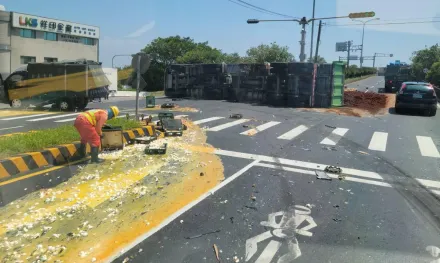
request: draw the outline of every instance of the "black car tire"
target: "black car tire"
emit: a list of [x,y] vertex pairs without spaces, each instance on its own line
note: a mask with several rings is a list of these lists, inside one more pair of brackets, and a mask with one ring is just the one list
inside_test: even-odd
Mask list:
[[430,116],[436,116],[437,109],[431,109],[430,112]]
[[401,114],[402,113],[402,109],[400,108],[395,107],[395,113],[397,114]]

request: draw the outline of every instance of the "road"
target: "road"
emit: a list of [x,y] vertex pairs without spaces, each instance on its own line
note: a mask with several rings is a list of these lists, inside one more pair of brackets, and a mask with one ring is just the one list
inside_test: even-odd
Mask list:
[[349,88],[354,88],[360,91],[364,91],[364,93],[367,89],[369,92],[383,92],[384,86],[385,85],[383,76],[375,76],[368,78],[360,81],[351,83],[346,85],[348,89]]
[[[389,114],[378,116],[361,118],[306,111],[298,109],[276,108],[218,101],[194,101],[175,101],[182,107],[198,108],[200,112],[177,112],[205,129],[208,144],[215,147],[214,153],[222,160],[225,179],[208,191],[182,206],[173,210],[171,215],[147,231],[139,232],[137,236],[114,251],[110,259],[119,262],[218,262],[212,246],[216,245],[221,262],[435,262],[440,250],[439,219],[440,174],[439,170],[440,116],[432,117]],[[72,165],[39,174],[18,182],[1,185],[2,200],[5,205],[30,192],[57,184],[78,173],[78,165]],[[56,118],[32,121],[43,117],[33,117],[4,121],[0,127],[26,126],[26,130],[72,122],[55,122],[75,117],[64,114]],[[342,170],[342,176],[333,175],[331,180],[317,179],[316,173],[329,165],[339,166]],[[133,100],[103,102],[104,105],[115,104],[131,113],[135,102]],[[360,81],[359,87],[369,86],[369,91],[379,86],[380,77]],[[244,117],[239,121],[228,118],[231,113],[240,113]]]

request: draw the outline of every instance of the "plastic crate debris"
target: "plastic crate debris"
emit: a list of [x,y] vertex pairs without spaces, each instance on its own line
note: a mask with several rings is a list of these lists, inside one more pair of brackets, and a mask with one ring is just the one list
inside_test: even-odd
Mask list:
[[142,144],[147,144],[157,139],[157,137],[155,136],[146,136],[137,138],[134,139],[135,143]]
[[241,114],[231,114],[229,117],[229,118],[234,119],[240,119],[244,116]]
[[151,155],[158,154],[165,154],[166,152],[167,147],[167,143],[165,143],[160,146],[156,147],[156,146],[147,145],[145,149],[145,154]]
[[327,166],[324,171],[329,173],[338,174],[342,173],[342,169],[338,167],[334,166]]

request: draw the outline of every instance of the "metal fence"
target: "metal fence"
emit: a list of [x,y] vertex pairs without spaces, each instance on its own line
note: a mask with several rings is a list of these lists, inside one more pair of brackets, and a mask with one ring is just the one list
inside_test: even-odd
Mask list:
[[177,97],[193,99],[221,100],[286,107],[331,107],[334,83],[333,79],[335,64],[291,63],[237,64],[223,64],[198,64],[184,65],[178,64],[169,66],[165,83],[165,95],[169,97]]

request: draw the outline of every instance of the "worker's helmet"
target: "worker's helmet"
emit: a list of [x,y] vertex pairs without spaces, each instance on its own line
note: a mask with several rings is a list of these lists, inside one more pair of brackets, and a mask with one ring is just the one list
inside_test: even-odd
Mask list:
[[108,115],[108,119],[111,119],[117,117],[119,115],[119,111],[118,107],[115,106],[111,106],[110,109],[107,110]]

